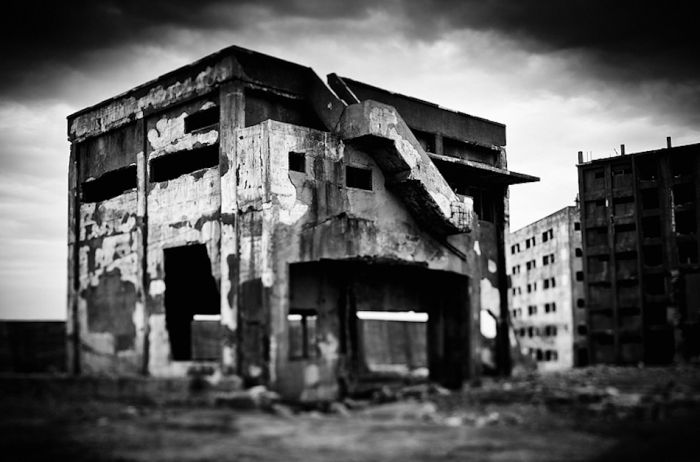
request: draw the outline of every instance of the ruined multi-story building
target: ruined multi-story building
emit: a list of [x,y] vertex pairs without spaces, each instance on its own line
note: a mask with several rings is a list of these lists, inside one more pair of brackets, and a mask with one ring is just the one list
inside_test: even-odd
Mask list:
[[[426,370],[432,379],[453,387],[478,373],[479,314],[485,303],[495,312],[507,309],[504,239],[508,224],[507,185],[536,179],[506,170],[505,126],[332,75],[327,86],[311,69],[233,46],[68,117],[70,145],[69,332],[72,370],[86,374],[143,374],[162,377],[185,376],[194,366],[241,376],[248,383],[264,383],[293,399],[331,399],[382,373]],[[378,318],[387,322],[413,321],[406,329],[371,323]]]
[[639,364],[663,364],[700,354],[700,273],[698,232],[700,225],[700,144],[672,147],[669,138],[668,148],[632,154],[619,156],[585,162],[580,151],[578,168],[583,234],[584,264],[590,357],[593,363]]
[[587,364],[585,305],[583,283],[580,279],[583,268],[579,207],[569,206],[511,233],[507,242],[508,246],[507,265],[511,280],[511,286],[509,294],[510,317],[519,348],[536,362],[538,370],[559,370]]

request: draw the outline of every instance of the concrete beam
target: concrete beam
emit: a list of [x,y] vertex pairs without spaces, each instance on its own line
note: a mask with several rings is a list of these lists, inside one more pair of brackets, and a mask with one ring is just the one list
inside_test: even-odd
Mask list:
[[386,176],[387,186],[400,196],[412,212],[415,218],[433,232],[442,235],[447,235],[470,232],[474,220],[472,198],[456,195],[421,146],[395,108],[372,100],[367,100],[361,103],[348,106],[340,120],[337,131],[344,141],[355,145],[371,154]]

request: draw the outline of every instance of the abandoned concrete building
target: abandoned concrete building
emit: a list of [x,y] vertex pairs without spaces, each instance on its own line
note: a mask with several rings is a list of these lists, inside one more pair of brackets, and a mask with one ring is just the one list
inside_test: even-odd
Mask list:
[[584,290],[581,278],[583,266],[579,210],[578,206],[569,206],[511,233],[507,241],[507,266],[511,280],[509,295],[510,317],[515,337],[522,353],[531,357],[541,371],[560,370],[587,364],[586,330]]
[[508,228],[508,185],[537,179],[506,170],[505,126],[330,74],[327,85],[309,68],[233,46],[67,117],[71,146],[69,184],[69,362],[73,373],[184,377],[194,367],[239,376],[248,384],[265,384],[288,398],[306,400],[332,399],[372,380],[409,374],[424,375],[447,386],[456,386],[479,373],[479,315],[483,308],[499,314],[507,310],[504,234]]
[[669,137],[666,149],[624,155],[624,144],[621,156],[584,162],[580,151],[578,166],[583,236],[584,263],[590,358],[593,363],[646,364],[663,364],[690,359],[700,354],[700,273],[698,230],[700,223],[700,144],[672,147]]

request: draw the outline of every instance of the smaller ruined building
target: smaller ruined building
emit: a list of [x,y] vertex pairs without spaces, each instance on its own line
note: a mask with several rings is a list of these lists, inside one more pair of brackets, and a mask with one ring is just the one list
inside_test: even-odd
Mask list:
[[578,168],[581,210],[590,359],[595,363],[637,364],[663,364],[690,359],[700,354],[700,273],[698,232],[700,225],[700,144],[672,147],[669,138],[668,148],[625,155],[615,157],[584,162],[580,152]]
[[535,361],[539,370],[559,370],[587,364],[585,305],[583,286],[583,263],[579,211],[578,207],[569,206],[511,233],[507,242],[508,246],[507,265],[511,282],[509,300],[511,324],[521,352]]
[[71,370],[85,374],[141,374],[160,377],[184,377],[194,369],[241,376],[247,384],[266,384],[291,399],[331,399],[373,380],[420,376],[454,387],[478,373],[479,315],[484,304],[494,313],[503,313],[507,304],[503,243],[508,224],[507,199],[508,185],[537,179],[506,170],[505,126],[331,74],[327,85],[309,68],[233,46],[68,117],[70,156],[69,322]]

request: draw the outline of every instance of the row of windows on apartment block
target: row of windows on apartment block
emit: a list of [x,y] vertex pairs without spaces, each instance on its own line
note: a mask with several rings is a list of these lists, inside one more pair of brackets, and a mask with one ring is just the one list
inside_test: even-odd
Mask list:
[[[543,266],[548,266],[546,265],[554,264],[555,260],[555,256],[554,253],[542,256],[542,262]],[[536,260],[534,259],[526,262],[526,270],[529,271],[536,268]],[[521,270],[521,265],[514,265],[511,269],[511,274],[520,274]]]
[[[556,287],[556,277],[547,278],[543,279],[543,289],[547,289]],[[532,283],[528,283],[526,286],[527,294],[537,290],[537,281]],[[512,295],[519,295],[523,293],[520,287],[512,287]]]
[[[555,313],[557,309],[555,301],[550,303],[544,303],[544,313]],[[511,316],[513,319],[522,318],[523,316],[523,312],[521,308],[515,308],[511,310]],[[528,312],[527,310],[528,315],[533,315],[537,314],[538,310],[537,305],[528,305]]]
[[555,350],[545,350],[530,348],[527,353],[534,359],[540,362],[543,361],[558,361],[558,352]]
[[514,332],[520,337],[526,337],[530,338],[537,337],[553,337],[557,336],[557,326],[553,325],[548,325],[544,326],[537,326],[521,327]]
[[[554,237],[552,228],[551,228],[542,233],[542,241],[543,243],[553,239]],[[536,236],[531,237],[526,239],[525,242],[525,248],[527,249],[536,246]],[[520,243],[511,245],[511,254],[520,253],[521,249]],[[574,230],[580,230],[580,223],[575,221],[574,226]]]

